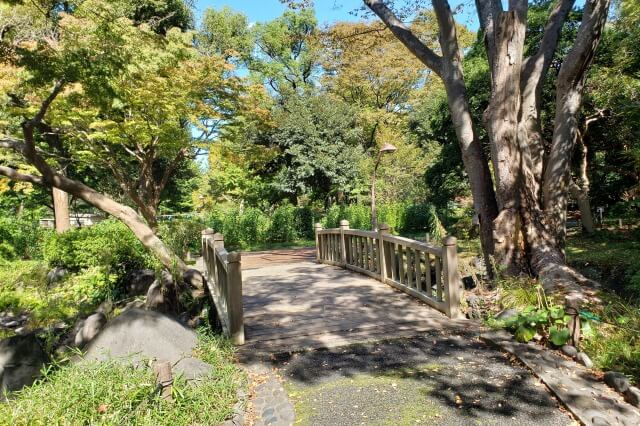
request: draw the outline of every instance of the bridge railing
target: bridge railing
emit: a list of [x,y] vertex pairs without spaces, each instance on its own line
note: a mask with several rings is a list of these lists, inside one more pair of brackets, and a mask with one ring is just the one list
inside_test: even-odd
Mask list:
[[378,231],[353,230],[349,228],[349,221],[341,220],[339,228],[325,229],[319,224],[315,224],[316,250],[317,262],[338,266],[367,275],[392,286],[426,303],[444,313],[451,318],[461,318],[460,303],[461,282],[458,273],[458,261],[455,237],[449,236],[444,239],[442,246],[417,241],[389,234],[389,225],[382,224]]
[[241,345],[245,342],[242,292],[241,255],[237,252],[228,252],[224,247],[224,238],[222,234],[216,233],[212,229],[202,230],[202,251],[207,285],[222,325],[224,333],[229,337],[234,344]]

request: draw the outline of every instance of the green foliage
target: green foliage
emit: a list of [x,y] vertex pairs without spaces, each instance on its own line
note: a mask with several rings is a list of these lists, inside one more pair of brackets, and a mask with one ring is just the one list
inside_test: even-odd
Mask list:
[[89,227],[73,229],[61,234],[51,234],[44,245],[44,257],[49,266],[56,266],[63,267],[71,271],[78,271],[85,268],[98,266],[108,268],[109,272],[121,278],[134,269],[153,268],[157,267],[157,262],[142,244],[126,226],[118,221],[110,219]]
[[220,424],[233,414],[233,407],[237,399],[237,390],[247,383],[243,373],[234,363],[230,345],[220,338],[201,332],[199,344],[196,352],[203,360],[212,364],[214,368],[210,376],[194,385],[189,383],[181,376],[173,380],[173,402],[163,401],[158,394],[153,373],[148,365],[137,368],[113,361],[98,363],[77,363],[46,369],[44,378],[18,393],[10,404],[0,404],[0,423],[13,425],[50,424],[106,424],[163,425]]
[[46,278],[48,266],[39,261],[15,261],[0,265],[0,311],[7,310],[30,313],[30,327],[35,328],[52,324],[61,321],[71,321],[79,314],[87,313],[94,309],[100,303],[111,296],[115,288],[116,276],[105,272],[104,268],[94,266],[68,276],[61,281],[51,286],[47,285]]
[[272,223],[271,222],[270,239],[274,242],[285,242],[292,241],[298,237],[297,232],[295,212],[295,207],[288,203],[284,203],[275,209],[271,217]]
[[181,218],[175,219],[161,223],[159,227],[159,234],[164,242],[179,256],[184,256],[188,250],[194,253],[199,253],[201,248],[201,233],[205,226],[204,221],[197,217],[192,218]]
[[43,241],[47,232],[40,227],[37,219],[24,216],[13,217],[9,216],[0,216],[0,257],[8,260],[21,259],[36,259],[41,257],[41,249]]
[[562,346],[569,340],[569,332],[567,325],[569,318],[565,313],[564,308],[549,301],[540,285],[533,287],[529,287],[530,294],[535,290],[536,305],[528,305],[516,316],[504,321],[504,326],[513,331],[517,341],[526,343],[532,340],[536,334],[545,337],[556,346]]

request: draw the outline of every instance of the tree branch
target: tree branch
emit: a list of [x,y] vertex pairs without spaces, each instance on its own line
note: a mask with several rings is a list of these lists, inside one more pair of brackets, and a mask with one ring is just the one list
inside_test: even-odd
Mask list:
[[442,58],[427,46],[417,37],[413,33],[381,0],[363,0],[366,6],[370,8],[385,24],[398,39],[423,63],[439,75],[443,72]]
[[26,182],[34,184],[41,185],[45,184],[44,180],[38,176],[30,175],[21,173],[14,169],[9,167],[4,166],[0,166],[0,175],[6,176],[8,179],[19,181]]
[[65,82],[62,80],[57,80],[50,94],[42,103],[39,110],[33,118],[29,120],[29,124],[34,125],[38,124],[43,120],[46,113],[51,104],[61,91],[64,86]]
[[523,63],[523,87],[539,90],[554,56],[561,33],[562,28],[570,11],[571,11],[576,0],[559,0],[555,7],[549,15],[549,19],[544,31],[544,34],[537,51],[533,56],[527,57]]

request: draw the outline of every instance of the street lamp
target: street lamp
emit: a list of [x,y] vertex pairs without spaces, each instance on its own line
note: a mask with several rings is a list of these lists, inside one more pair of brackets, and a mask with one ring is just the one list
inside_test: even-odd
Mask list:
[[371,219],[372,229],[376,232],[378,228],[377,223],[377,216],[375,194],[375,190],[377,169],[380,163],[383,154],[396,152],[397,148],[393,145],[388,143],[386,143],[379,149],[373,172],[371,187]]

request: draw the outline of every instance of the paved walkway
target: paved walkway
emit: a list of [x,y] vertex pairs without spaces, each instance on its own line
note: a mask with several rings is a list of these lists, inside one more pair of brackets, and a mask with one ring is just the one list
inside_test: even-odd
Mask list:
[[[240,350],[241,356],[249,358],[276,353],[318,348],[335,347],[373,340],[412,336],[433,330],[464,329],[476,326],[465,320],[453,321],[425,304],[371,278],[336,267],[320,264],[304,259],[293,263],[282,263],[243,271],[243,290],[246,343]],[[243,255],[243,265],[249,256]]]

